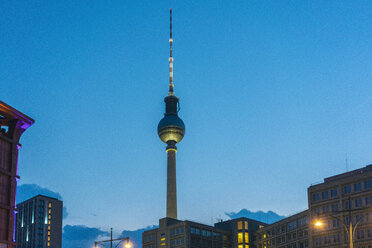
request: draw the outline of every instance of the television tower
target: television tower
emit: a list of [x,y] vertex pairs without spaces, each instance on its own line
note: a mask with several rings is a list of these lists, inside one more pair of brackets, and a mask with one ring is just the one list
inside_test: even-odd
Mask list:
[[169,41],[170,45],[169,70],[170,73],[169,78],[169,90],[168,95],[164,99],[166,106],[166,111],[163,118],[160,121],[158,125],[158,134],[160,138],[163,142],[167,144],[166,150],[167,154],[167,189],[166,212],[166,217],[177,219],[177,198],[176,175],[176,155],[177,149],[176,144],[180,142],[183,138],[185,133],[185,126],[182,120],[178,117],[179,107],[179,98],[175,96],[174,92],[173,75],[173,66],[172,45],[173,41],[172,36],[172,9],[170,9],[170,37]]

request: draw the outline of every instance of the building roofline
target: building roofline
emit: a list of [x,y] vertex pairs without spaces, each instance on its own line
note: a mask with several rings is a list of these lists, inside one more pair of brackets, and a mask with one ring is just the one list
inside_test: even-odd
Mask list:
[[333,182],[341,179],[346,178],[357,175],[362,174],[368,172],[372,172],[372,164],[371,164],[362,168],[356,169],[351,171],[325,178],[323,182],[314,184],[309,187],[309,188],[323,184]]
[[44,195],[40,194],[37,195],[32,197],[28,199],[16,204],[17,205],[19,205],[34,199],[40,197],[46,198],[59,201],[62,201],[57,198]]
[[35,120],[30,117],[26,115],[14,108],[7,104],[2,101],[0,101],[0,113],[9,118],[18,119],[28,125],[26,128],[27,128],[33,124],[34,124]]
[[309,211],[309,209],[305,209],[307,210],[304,210],[300,212],[294,214],[286,217],[283,219],[270,224],[266,224],[268,225],[261,229],[269,228],[273,225],[278,224],[282,222],[285,222],[289,220],[287,219],[294,218],[305,213]]

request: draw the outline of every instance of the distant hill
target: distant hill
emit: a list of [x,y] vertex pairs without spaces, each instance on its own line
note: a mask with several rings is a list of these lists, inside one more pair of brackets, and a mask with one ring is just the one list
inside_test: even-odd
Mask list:
[[249,210],[245,209],[243,209],[238,212],[226,212],[225,215],[226,215],[232,219],[237,218],[244,217],[252,219],[263,222],[269,224],[276,222],[285,218],[285,216],[281,216],[276,213],[272,211],[265,212],[261,211],[253,212]]

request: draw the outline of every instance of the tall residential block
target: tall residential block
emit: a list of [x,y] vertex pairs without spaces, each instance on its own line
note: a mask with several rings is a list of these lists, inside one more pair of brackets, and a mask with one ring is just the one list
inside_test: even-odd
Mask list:
[[19,142],[22,133],[34,123],[33,119],[1,101],[0,102],[0,248],[12,248],[16,246],[14,232],[15,225],[14,222],[15,221],[16,205],[15,206],[17,181],[20,177],[17,175],[18,163],[18,153],[21,146]]
[[57,199],[41,195],[38,195],[21,203],[17,204],[18,211],[16,219],[16,234],[17,248],[61,248],[62,236],[63,202]]

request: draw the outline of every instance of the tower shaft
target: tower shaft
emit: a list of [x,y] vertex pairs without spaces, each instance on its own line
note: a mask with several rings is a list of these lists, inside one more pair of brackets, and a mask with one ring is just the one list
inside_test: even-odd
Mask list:
[[174,149],[167,149],[167,190],[166,211],[166,217],[177,219],[177,196],[176,175],[176,150]]

